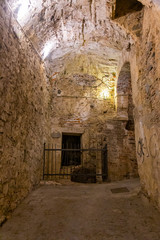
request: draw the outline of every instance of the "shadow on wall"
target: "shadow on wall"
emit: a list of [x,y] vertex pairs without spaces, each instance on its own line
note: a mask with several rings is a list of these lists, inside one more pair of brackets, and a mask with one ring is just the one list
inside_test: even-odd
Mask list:
[[138,2],[140,1],[134,0],[127,0],[129,1],[123,0],[116,0],[116,4],[115,9],[113,12],[113,19],[118,18],[122,16],[124,16],[128,14],[129,13],[135,12],[137,11],[141,11],[143,7],[142,3]]

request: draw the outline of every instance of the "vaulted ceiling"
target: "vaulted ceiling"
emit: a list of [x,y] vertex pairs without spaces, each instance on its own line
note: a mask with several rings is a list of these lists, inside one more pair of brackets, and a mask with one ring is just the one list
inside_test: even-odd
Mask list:
[[74,55],[81,54],[89,54],[91,58],[92,56],[105,61],[112,59],[115,66],[121,55],[122,49],[127,49],[129,44],[132,44],[132,39],[130,35],[115,22],[112,19],[112,10],[116,0],[24,0],[7,0],[15,17],[34,46],[45,62],[49,69],[61,60],[65,61],[65,58],[73,58]]

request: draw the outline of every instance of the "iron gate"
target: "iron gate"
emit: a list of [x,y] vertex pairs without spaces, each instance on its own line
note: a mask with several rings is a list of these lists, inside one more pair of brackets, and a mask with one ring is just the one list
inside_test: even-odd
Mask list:
[[100,178],[104,181],[105,180],[107,180],[108,171],[107,156],[107,146],[106,144],[104,148],[93,148],[83,149],[85,148],[80,149],[74,148],[72,145],[72,148],[57,148],[56,145],[53,148],[53,144],[44,144],[44,148],[43,171],[43,179],[45,180],[49,180],[59,178],[71,178],[71,180],[79,177],[84,179],[85,178],[90,179],[88,178],[96,179]]

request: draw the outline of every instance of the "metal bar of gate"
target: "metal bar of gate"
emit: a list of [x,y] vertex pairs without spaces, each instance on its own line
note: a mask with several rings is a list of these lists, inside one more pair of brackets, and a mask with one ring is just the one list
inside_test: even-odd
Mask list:
[[56,172],[57,172],[56,167],[56,143],[55,146],[55,177],[57,175]]
[[[69,157],[67,153],[66,155],[67,159],[67,165],[66,163],[67,167],[67,177],[68,175],[68,169],[70,158],[69,160],[70,155]],[[68,140],[66,144],[68,150],[68,144],[69,146]]]
[[[47,174],[49,174],[49,152],[48,150],[47,159]],[[48,143],[48,147],[49,149],[49,145]]]
[[[52,150],[51,156],[52,156],[51,161],[51,172],[55,171],[54,170],[53,165],[53,152]],[[52,149],[53,149],[53,143],[52,145]]]
[[90,148],[88,149],[45,149],[45,151],[105,151],[105,149],[94,149],[96,148],[92,149],[94,148]]
[[43,179],[44,181],[45,168],[45,146],[46,144],[44,142],[44,153],[42,154],[44,154],[43,158],[44,156],[43,163]]
[[[62,176],[65,175],[63,173],[61,174],[62,173],[59,173],[55,174],[44,174],[44,176]],[[105,176],[107,174],[98,174],[97,172],[96,176],[103,176],[104,175]],[[89,176],[95,176],[95,174],[89,174]],[[65,174],[67,176],[71,175],[69,174]],[[81,174],[82,176],[86,174]]]
[[[67,149],[64,149],[64,145],[62,149],[58,148],[56,148],[56,143],[55,145],[55,149],[53,149],[53,144],[51,145],[52,147],[51,149],[49,144],[48,143],[48,148],[46,148],[46,144],[44,144],[44,148],[43,171],[43,178],[44,180],[45,176],[64,176],[70,176],[72,172],[76,167],[76,165],[72,166],[73,164],[73,158],[74,156],[77,162],[75,163],[77,164],[83,168],[84,161],[83,156],[83,152],[87,152],[88,150],[89,154],[91,151],[96,152],[100,151],[105,157],[107,160],[107,145],[103,148],[93,148],[83,149],[82,145],[80,149],[75,149],[73,145],[72,147],[74,148],[70,149],[68,148],[69,146],[67,145]],[[56,155],[57,151],[61,151],[61,153],[64,154],[64,158],[64,162],[61,169],[63,169],[63,171],[57,172],[57,159]],[[96,173],[96,177],[97,176],[107,176],[107,174],[102,172],[103,173]],[[66,152],[73,152],[73,155],[70,159],[70,155],[66,154],[63,153],[65,153]],[[78,158],[79,155],[77,154],[79,151],[80,157],[80,163],[77,161],[79,161]],[[55,157],[53,157],[53,152],[55,152]],[[94,176],[95,174],[89,174],[90,176]],[[50,159],[51,161],[51,170],[50,167]],[[50,150],[51,152],[51,160],[50,157]],[[70,166],[70,162],[71,162],[71,166]],[[69,166],[70,168],[70,172],[69,170]],[[107,168],[107,166],[104,167]],[[73,170],[72,168],[73,166]]]
[[[61,155],[62,153],[62,158],[60,159],[64,160],[65,163],[66,159],[65,160],[66,156],[64,154],[63,150],[62,152]],[[65,175],[65,166],[63,166],[63,178]],[[63,147],[64,149],[64,145],[63,143]]]

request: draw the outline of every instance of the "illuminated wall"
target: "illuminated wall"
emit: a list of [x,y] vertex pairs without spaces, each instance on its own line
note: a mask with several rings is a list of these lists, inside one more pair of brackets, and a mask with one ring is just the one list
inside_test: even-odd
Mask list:
[[[128,114],[123,118],[117,114],[115,93],[117,80],[116,71],[116,66],[108,66],[108,61],[103,68],[103,72],[101,72],[102,68],[94,65],[94,61],[87,60],[88,56],[77,56],[72,63],[70,63],[64,67],[65,71],[53,74],[50,80],[52,89],[50,106],[51,116],[51,132],[53,147],[56,143],[58,149],[62,147],[62,133],[78,133],[82,135],[82,144],[84,148],[97,147],[103,148],[107,143],[108,149],[108,180],[117,180],[134,176],[137,176],[137,164],[135,154],[136,153],[135,148],[134,133],[133,129],[127,129],[128,119]],[[94,166],[94,162],[89,162],[90,166]]]

